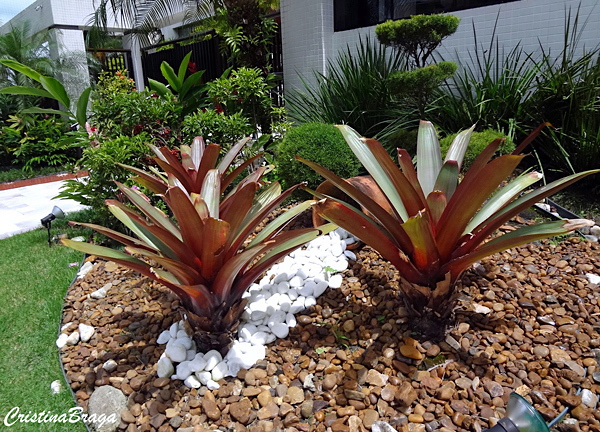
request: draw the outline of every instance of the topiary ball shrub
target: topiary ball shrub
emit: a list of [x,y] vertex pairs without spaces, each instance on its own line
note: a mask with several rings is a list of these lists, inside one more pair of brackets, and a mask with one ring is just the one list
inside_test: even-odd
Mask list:
[[[316,163],[328,169],[343,178],[349,178],[358,175],[362,168],[362,165],[348,146],[340,131],[334,125],[318,123],[307,123],[297,127],[291,128],[284,139],[278,147],[276,164],[283,186],[286,188],[303,181],[307,182],[309,187],[313,189],[325,180],[309,167],[295,159],[296,155],[300,156]],[[306,193],[302,192],[300,196],[307,197]]]
[[[462,167],[462,171],[466,171],[471,165],[480,153],[484,150],[487,145],[496,139],[501,138],[505,138],[505,140],[499,147],[497,151],[498,156],[510,153],[516,148],[511,138],[502,132],[492,129],[488,129],[481,132],[473,132],[465,155]],[[455,133],[440,140],[440,146],[442,153],[442,157],[444,158],[452,142],[459,133]]]

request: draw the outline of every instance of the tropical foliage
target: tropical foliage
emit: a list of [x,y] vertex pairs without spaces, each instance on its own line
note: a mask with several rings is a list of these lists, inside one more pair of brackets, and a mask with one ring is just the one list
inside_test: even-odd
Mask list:
[[133,169],[139,176],[140,183],[163,196],[176,221],[174,222],[158,209],[149,204],[147,197],[135,189],[118,184],[119,189],[139,211],[135,211],[115,199],[106,201],[110,211],[138,237],[131,237],[97,225],[83,224],[125,245],[125,252],[90,244],[63,240],[64,244],[78,250],[106,258],[129,267],[163,284],[179,296],[199,347],[204,350],[217,348],[222,352],[227,350],[246,303],[241,294],[271,265],[292,250],[317,237],[320,231],[312,228],[288,231],[280,231],[295,216],[310,206],[310,201],[300,205],[276,218],[251,239],[251,235],[266,216],[293,192],[295,186],[282,193],[279,183],[263,185],[260,180],[266,168],[257,170],[245,178],[228,193],[224,193],[229,182],[241,171],[239,166],[228,174],[231,163],[245,142],[237,143],[217,165],[220,148],[214,144],[205,145],[199,137],[191,146],[181,146],[181,162],[165,149],[157,149],[156,163],[166,172],[152,174]]
[[[510,219],[533,204],[584,177],[600,170],[590,171],[572,175],[522,195],[527,187],[540,180],[541,175],[534,172],[519,175],[502,188],[498,188],[519,164],[524,156],[514,154],[501,156],[489,162],[500,144],[499,139],[492,142],[477,158],[459,183],[459,172],[473,128],[460,133],[453,142],[443,162],[435,128],[430,122],[421,122],[417,142],[416,171],[408,152],[398,149],[399,169],[378,141],[362,138],[349,126],[339,126],[348,144],[368,171],[384,197],[383,202],[377,202],[358,188],[331,172],[308,160],[300,159],[335,185],[363,208],[364,213],[352,206],[333,198],[325,196],[314,207],[320,215],[350,232],[378,251],[398,269],[401,276],[400,288],[408,305],[417,315],[430,310],[442,315],[450,311],[449,305],[455,297],[455,284],[461,275],[470,265],[491,254],[545,237],[562,234],[593,223],[585,220],[565,220],[524,227],[487,241],[491,235]],[[523,143],[516,151],[522,151]]]

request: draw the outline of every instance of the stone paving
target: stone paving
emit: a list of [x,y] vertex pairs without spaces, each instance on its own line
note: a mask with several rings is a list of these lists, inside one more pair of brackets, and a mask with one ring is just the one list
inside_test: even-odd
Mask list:
[[16,234],[32,230],[41,227],[40,219],[50,213],[55,205],[59,207],[65,213],[76,211],[85,207],[73,200],[57,199],[53,199],[59,192],[62,182],[62,180],[48,183],[26,186],[0,191],[0,239],[8,238]]

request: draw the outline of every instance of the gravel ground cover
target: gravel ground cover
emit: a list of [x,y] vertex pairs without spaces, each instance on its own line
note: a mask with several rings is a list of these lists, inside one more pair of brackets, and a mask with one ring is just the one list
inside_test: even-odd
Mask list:
[[[600,410],[595,408],[600,390],[600,328],[598,320],[600,313],[600,246],[574,236],[560,242],[551,239],[491,256],[465,273],[458,287],[461,293],[449,328],[436,339],[419,338],[397,293],[398,273],[368,246],[355,250],[357,260],[351,260],[340,289],[327,289],[314,306],[302,312],[286,338],[268,345],[265,359],[231,377],[220,379],[218,389],[190,389],[179,380],[157,377],[156,365],[165,347],[157,342],[158,335],[182,318],[177,298],[159,285],[111,262],[87,258],[95,265],[90,272],[71,287],[67,295],[62,323],[93,325],[95,332],[88,341],[62,347],[61,359],[79,404],[86,410],[91,393],[105,384],[121,390],[129,400],[121,415],[119,430],[199,432],[212,429],[259,432],[279,431],[352,431],[381,430],[379,421],[385,421],[398,431],[479,431],[495,424],[502,417],[510,393],[515,391],[529,399],[548,422],[566,407],[572,408],[566,419],[556,426],[562,431],[600,431]],[[92,299],[89,294],[110,283],[107,297]],[[502,230],[514,230],[508,224]]]

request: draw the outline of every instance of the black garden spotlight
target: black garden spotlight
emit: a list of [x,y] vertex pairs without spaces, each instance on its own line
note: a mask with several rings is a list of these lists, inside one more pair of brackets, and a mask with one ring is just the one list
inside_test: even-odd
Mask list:
[[63,212],[58,206],[54,206],[52,210],[48,215],[41,219],[41,224],[45,227],[47,228],[48,234],[48,240],[49,248],[51,245],[51,235],[50,231],[51,227],[51,223],[54,219],[59,218],[64,218],[65,216]]
[[510,395],[506,410],[506,417],[503,418],[494,426],[486,431],[488,432],[549,432],[549,428],[539,413],[528,401],[518,394],[513,392]]

